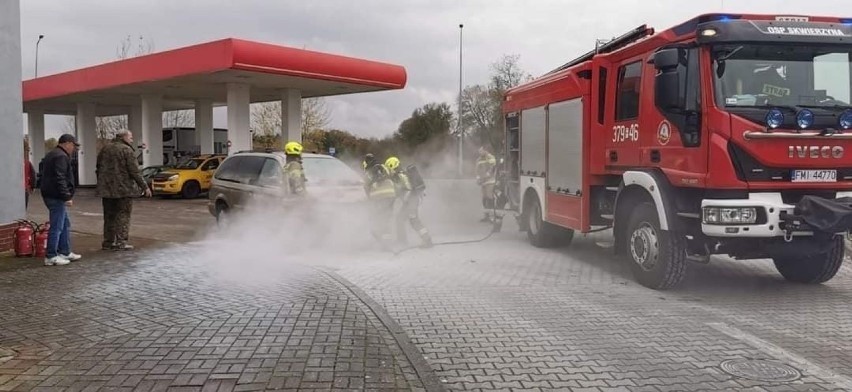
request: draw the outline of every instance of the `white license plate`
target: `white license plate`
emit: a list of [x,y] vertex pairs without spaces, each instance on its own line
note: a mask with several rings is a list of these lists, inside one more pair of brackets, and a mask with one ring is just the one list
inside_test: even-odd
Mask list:
[[837,170],[792,170],[792,182],[837,182]]

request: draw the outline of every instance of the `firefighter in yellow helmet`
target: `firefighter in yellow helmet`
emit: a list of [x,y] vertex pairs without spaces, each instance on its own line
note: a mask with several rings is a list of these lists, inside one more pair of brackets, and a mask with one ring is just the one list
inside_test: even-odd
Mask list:
[[306,181],[301,156],[303,147],[299,142],[291,141],[287,143],[286,142],[284,150],[286,158],[286,163],[284,167],[284,171],[289,187],[291,194],[302,196],[306,193],[305,185]]
[[495,157],[489,153],[487,147],[483,145],[478,149],[479,156],[476,163],[476,169],[477,183],[481,188],[482,204],[485,210],[484,217],[480,222],[491,222],[494,218],[492,214],[495,204],[494,196],[496,181],[496,170],[497,162]]
[[425,186],[421,183],[413,184],[410,177],[404,170],[400,169],[401,161],[396,157],[391,157],[386,160],[384,165],[388,168],[390,175],[395,187],[396,196],[401,202],[401,206],[396,219],[396,227],[397,239],[402,243],[407,243],[407,239],[405,221],[407,219],[412,228],[416,231],[421,238],[422,243],[422,247],[432,247],[432,240],[428,230],[421,222],[418,211]]
[[365,171],[365,188],[370,204],[371,232],[385,247],[390,241],[390,221],[392,217],[395,198],[395,187],[390,177],[390,173],[387,167],[377,160],[373,154],[367,154],[362,162],[362,166]]

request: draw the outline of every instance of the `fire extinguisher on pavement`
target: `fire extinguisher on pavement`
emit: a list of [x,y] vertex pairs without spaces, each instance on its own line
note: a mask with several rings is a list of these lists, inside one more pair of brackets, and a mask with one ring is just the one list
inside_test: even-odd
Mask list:
[[37,225],[36,232],[34,238],[35,257],[42,257],[42,258],[46,256],[46,248],[48,237],[49,230],[50,226],[49,221],[41,225]]
[[33,237],[34,231],[33,227],[34,223],[26,220],[17,220],[18,227],[15,230],[14,235],[15,239],[14,248],[16,257],[31,257],[34,253],[34,241]]

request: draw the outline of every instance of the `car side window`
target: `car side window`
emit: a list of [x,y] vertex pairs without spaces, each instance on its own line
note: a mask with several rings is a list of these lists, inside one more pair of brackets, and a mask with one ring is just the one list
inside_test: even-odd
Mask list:
[[244,184],[256,185],[265,161],[265,157],[253,156],[245,156],[239,167],[239,174],[240,182]]
[[262,186],[281,186],[283,183],[283,170],[280,164],[276,159],[266,158],[260,173],[257,183]]
[[217,171],[214,177],[217,179],[226,181],[237,182],[239,181],[238,175],[238,171],[240,164],[245,157],[236,156],[238,157],[233,157],[225,161]]
[[206,171],[213,170],[217,169],[219,166],[219,160],[217,159],[211,159],[204,163],[204,164],[201,168],[202,171]]

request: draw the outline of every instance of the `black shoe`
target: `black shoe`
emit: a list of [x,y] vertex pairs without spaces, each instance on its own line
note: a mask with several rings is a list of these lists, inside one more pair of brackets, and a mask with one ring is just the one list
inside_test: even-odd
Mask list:
[[115,244],[102,244],[102,250],[114,250],[115,246]]

